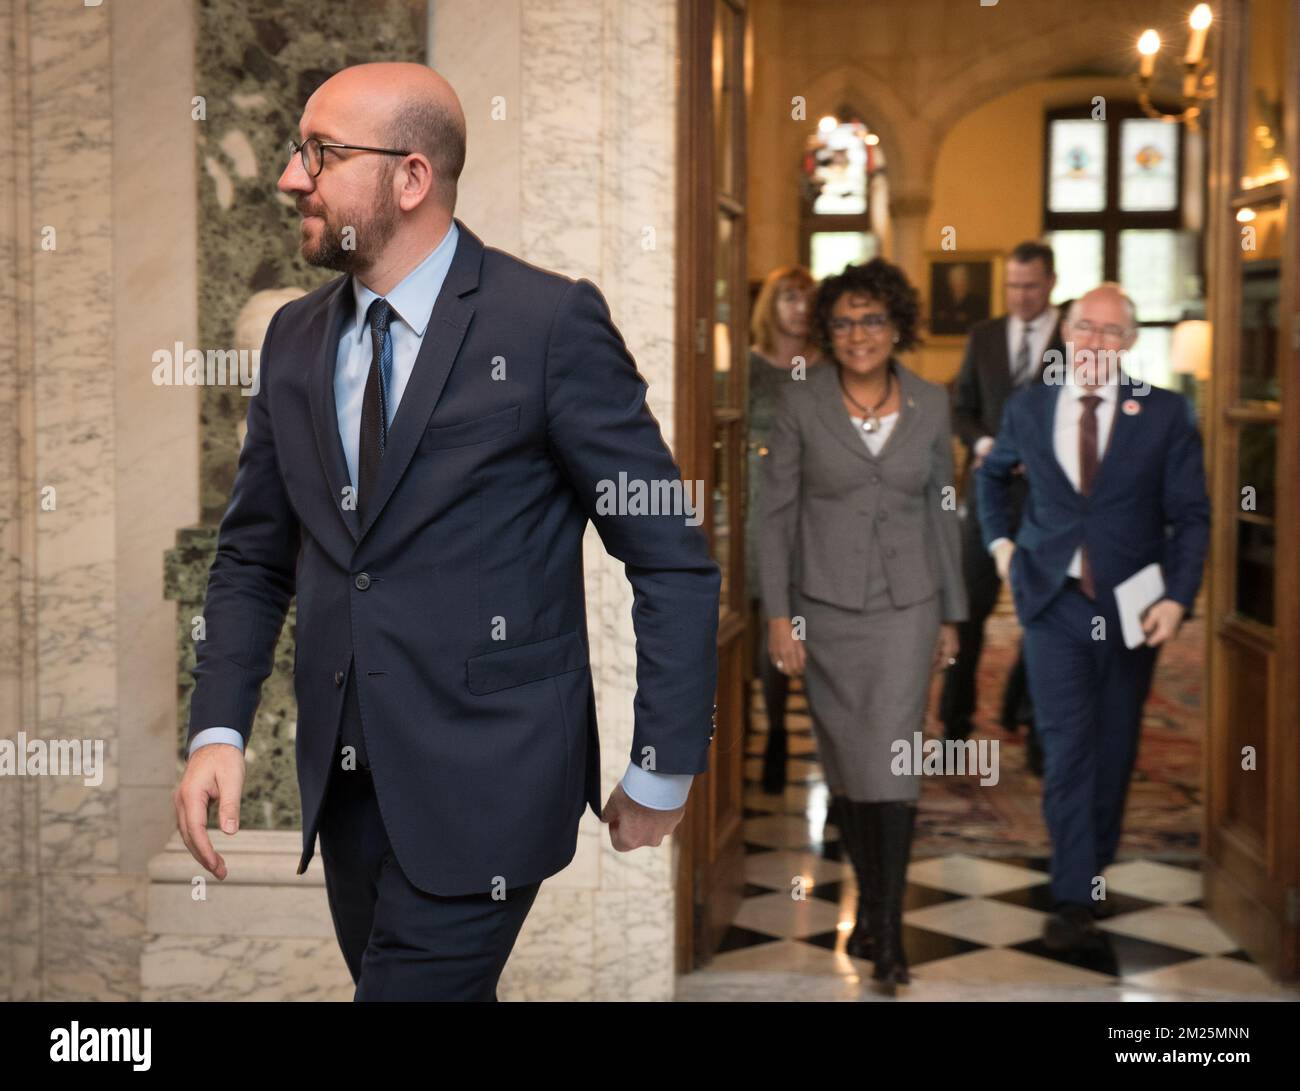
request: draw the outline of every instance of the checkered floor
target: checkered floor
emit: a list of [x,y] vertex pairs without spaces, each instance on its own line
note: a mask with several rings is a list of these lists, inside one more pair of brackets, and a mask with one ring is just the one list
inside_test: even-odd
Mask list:
[[[1207,915],[1201,904],[1201,876],[1195,868],[1144,860],[1122,860],[1106,872],[1110,917],[1100,922],[1105,948],[1084,959],[1049,952],[1039,937],[1051,905],[1045,858],[991,859],[955,854],[910,863],[904,913],[905,945],[918,999],[937,986],[945,998],[978,996],[990,987],[1061,991],[1061,996],[1121,989],[1124,996],[1207,995],[1295,1000],[1297,995],[1274,984]],[[745,897],[710,966],[686,978],[692,998],[707,999],[708,975],[726,981],[726,995],[743,995],[743,973],[809,975],[836,978],[839,986],[868,982],[870,967],[843,952],[856,906],[856,883],[834,826],[824,823],[828,794],[818,765],[803,697],[791,695],[789,784],[783,796],[765,795],[758,784],[763,735],[752,736],[747,744],[745,811]],[[836,993],[852,999],[852,987]]]

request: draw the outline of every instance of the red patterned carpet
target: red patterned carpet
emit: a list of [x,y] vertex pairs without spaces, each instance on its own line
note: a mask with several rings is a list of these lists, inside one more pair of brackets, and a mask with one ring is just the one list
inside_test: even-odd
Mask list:
[[[977,777],[929,777],[924,780],[915,857],[965,852],[987,855],[1036,856],[1048,854],[1048,839],[1042,818],[1040,781],[1025,769],[1025,733],[1009,734],[998,722],[1003,685],[1015,658],[1019,635],[1013,616],[990,617],[979,675],[979,705],[976,737],[1000,741],[1000,781],[995,787],[981,787]],[[1128,800],[1121,854],[1172,860],[1198,857],[1201,831],[1202,686],[1205,630],[1199,616],[1186,624],[1175,641],[1160,652],[1152,695],[1147,702],[1137,764]],[[933,715],[939,700],[936,682],[926,734],[942,738],[942,727]]]

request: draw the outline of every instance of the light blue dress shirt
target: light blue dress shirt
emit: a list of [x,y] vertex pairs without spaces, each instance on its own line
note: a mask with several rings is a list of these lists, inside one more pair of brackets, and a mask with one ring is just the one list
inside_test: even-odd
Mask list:
[[[385,297],[395,313],[389,326],[393,352],[388,422],[392,422],[413,369],[437,298],[451,264],[459,233],[454,221],[440,244]],[[379,296],[352,277],[355,310],[341,332],[336,359],[334,387],[338,426],[351,481],[355,489],[358,479],[360,423],[366,383],[373,355],[372,340],[365,318],[370,304]],[[636,802],[654,809],[674,810],[685,803],[694,775],[648,772],[630,760],[623,779],[624,792]],[[189,754],[205,744],[226,743],[243,749],[242,735],[228,727],[211,727],[196,733],[190,745]]]

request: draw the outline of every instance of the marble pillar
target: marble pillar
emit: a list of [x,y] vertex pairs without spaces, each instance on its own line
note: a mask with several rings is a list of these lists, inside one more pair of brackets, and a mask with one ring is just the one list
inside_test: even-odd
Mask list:
[[0,737],[102,743],[106,769],[98,785],[74,776],[2,776],[0,788],[0,996],[10,1000],[129,999],[138,997],[149,860],[174,824],[169,798],[176,774],[174,608],[162,597],[162,558],[178,527],[197,517],[198,398],[194,389],[154,385],[151,354],[176,340],[196,341],[192,69],[193,28],[190,5],[161,0],[89,6],[58,0],[4,0],[0,5],[0,173],[0,300],[13,328],[0,342],[0,489],[0,558],[8,575],[0,603]]

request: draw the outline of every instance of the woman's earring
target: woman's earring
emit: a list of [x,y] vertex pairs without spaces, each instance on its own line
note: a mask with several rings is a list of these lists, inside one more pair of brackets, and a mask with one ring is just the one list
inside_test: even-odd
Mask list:
[[899,336],[895,335],[892,340],[893,340],[894,345],[895,344],[899,343]]

